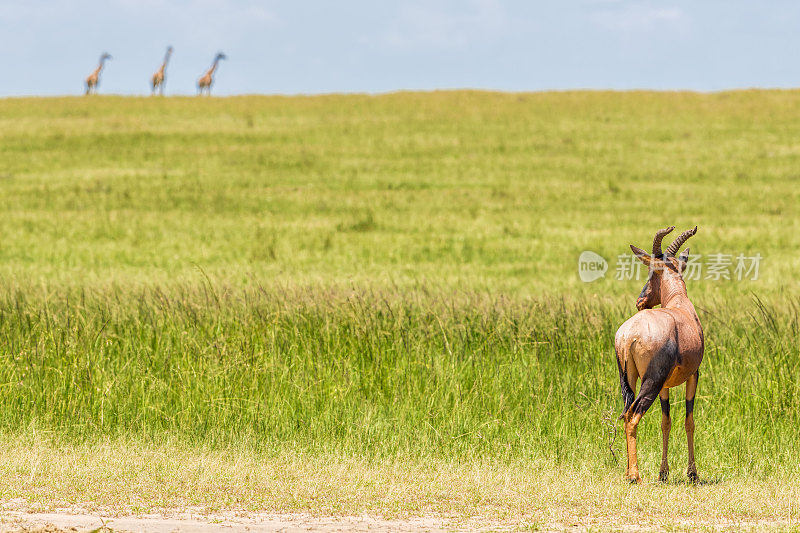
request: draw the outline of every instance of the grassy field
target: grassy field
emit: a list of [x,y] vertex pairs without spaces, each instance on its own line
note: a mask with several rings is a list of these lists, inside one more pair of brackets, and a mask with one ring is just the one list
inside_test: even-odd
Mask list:
[[[516,525],[640,523],[671,526],[702,517],[710,525],[763,519],[797,523],[800,512],[800,344],[800,294],[795,279],[800,241],[800,91],[759,91],[703,95],[687,93],[574,93],[500,94],[473,92],[305,97],[0,99],[0,400],[0,499],[22,497],[43,507],[78,503],[130,510],[187,505],[327,513],[446,514],[514,519]],[[613,433],[621,406],[613,354],[613,332],[632,312],[643,281],[615,279],[615,259],[633,243],[648,249],[656,228],[700,226],[690,243],[694,254],[761,255],[759,280],[690,280],[687,287],[706,328],[706,350],[695,413],[700,486],[686,486],[682,391],[673,395],[672,484],[630,488],[622,483],[624,442]],[[639,427],[643,476],[655,480],[660,460],[660,416],[655,408]],[[611,263],[604,279],[584,284],[578,277],[578,255],[592,249]]]

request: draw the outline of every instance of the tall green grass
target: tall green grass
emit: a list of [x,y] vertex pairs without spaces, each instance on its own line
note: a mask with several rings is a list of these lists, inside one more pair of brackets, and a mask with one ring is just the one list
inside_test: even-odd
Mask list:
[[[30,427],[79,441],[136,435],[157,442],[167,436],[201,444],[227,446],[235,444],[278,453],[286,450],[383,456],[428,456],[436,458],[548,458],[555,464],[593,463],[602,468],[615,464],[609,446],[618,453],[624,448],[621,438],[611,442],[621,403],[612,346],[614,330],[630,310],[608,301],[591,302],[569,298],[530,299],[421,289],[409,292],[340,292],[322,288],[225,290],[209,285],[158,290],[66,291],[57,295],[6,291],[0,300],[0,337],[5,348],[0,366],[0,428],[9,433]],[[709,338],[697,400],[699,459],[706,473],[768,475],[797,463],[800,390],[796,301],[788,308],[751,300],[740,307],[701,312]],[[655,467],[660,415],[643,424],[644,451]],[[686,456],[681,437],[672,440],[676,465]],[[673,397],[675,420],[681,421],[680,393]]]
[[[475,459],[536,459],[617,469],[610,449],[623,450],[622,438],[611,441],[620,404],[613,352],[613,332],[631,314],[642,280],[615,281],[613,260],[632,243],[647,248],[657,227],[701,228],[689,244],[694,252],[763,255],[759,281],[689,281],[689,292],[706,327],[707,344],[696,406],[698,463],[704,475],[766,476],[798,463],[798,293],[794,279],[798,269],[800,93],[791,90],[713,94],[667,93],[496,94],[475,92],[307,97],[0,99],[0,430],[12,436],[31,430],[62,440],[89,441],[116,436],[156,441],[170,437],[220,447],[236,444],[268,451]],[[577,259],[582,250],[594,250],[613,262],[605,278],[587,285],[578,279]],[[658,414],[650,414],[642,425],[644,464],[658,467]],[[685,461],[679,392],[674,395],[673,471]]]

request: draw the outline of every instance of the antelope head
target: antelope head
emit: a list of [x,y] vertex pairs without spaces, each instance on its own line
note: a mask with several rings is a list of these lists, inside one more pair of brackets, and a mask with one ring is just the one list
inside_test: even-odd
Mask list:
[[698,227],[682,232],[670,245],[666,251],[662,252],[661,244],[664,237],[674,230],[674,225],[657,231],[653,243],[652,254],[648,254],[643,250],[633,245],[629,246],[638,259],[648,267],[648,279],[637,300],[636,304],[637,310],[650,309],[662,303],[661,293],[662,281],[678,282],[685,289],[682,274],[686,267],[689,255],[689,248],[685,249],[679,256],[675,255],[683,244],[696,233]]

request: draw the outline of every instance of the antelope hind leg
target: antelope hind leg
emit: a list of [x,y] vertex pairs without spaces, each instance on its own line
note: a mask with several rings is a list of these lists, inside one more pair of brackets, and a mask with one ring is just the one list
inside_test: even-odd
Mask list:
[[621,392],[623,399],[623,411],[620,418],[625,420],[624,424],[626,435],[626,446],[627,464],[625,473],[625,477],[629,479],[629,471],[631,466],[630,459],[630,440],[627,436],[627,427],[629,419],[627,415],[630,407],[634,401],[635,397],[635,389],[638,376],[631,381],[628,375],[627,369],[625,369],[620,361],[619,355],[617,355],[617,359],[620,383]]
[[663,388],[659,395],[662,414],[662,421],[661,425],[662,433],[662,461],[659,474],[659,481],[664,482],[668,480],[669,471],[668,460],[668,444],[671,427],[669,393],[669,389]]
[[630,466],[627,475],[627,479],[633,483],[638,483],[642,481],[638,467],[638,459],[636,449],[637,426],[642,417],[653,403],[663,387],[669,372],[657,372],[652,375],[645,374],[642,380],[642,384],[638,395],[626,414],[626,437],[628,444],[628,458]]
[[694,454],[694,434],[695,426],[693,414],[695,395],[700,371],[696,371],[686,382],[686,412],[685,427],[687,436],[688,454],[688,460],[687,475],[692,482],[696,482],[698,478]]

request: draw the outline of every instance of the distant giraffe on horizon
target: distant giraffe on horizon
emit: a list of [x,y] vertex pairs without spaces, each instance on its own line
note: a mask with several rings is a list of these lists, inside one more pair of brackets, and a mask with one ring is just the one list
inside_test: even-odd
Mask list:
[[86,89],[85,94],[88,95],[93,92],[96,94],[99,83],[100,74],[104,66],[105,61],[113,57],[109,54],[105,52],[101,55],[97,68],[85,79]]
[[163,96],[164,92],[166,68],[173,50],[172,46],[168,46],[163,62],[158,71],[154,73],[151,79],[152,91],[152,95],[156,95],[156,90],[158,89],[160,95]]
[[197,81],[198,95],[202,95],[205,89],[206,94],[210,96],[211,89],[213,82],[213,76],[221,59],[227,59],[227,57],[224,53],[220,52],[216,55],[211,68]]

